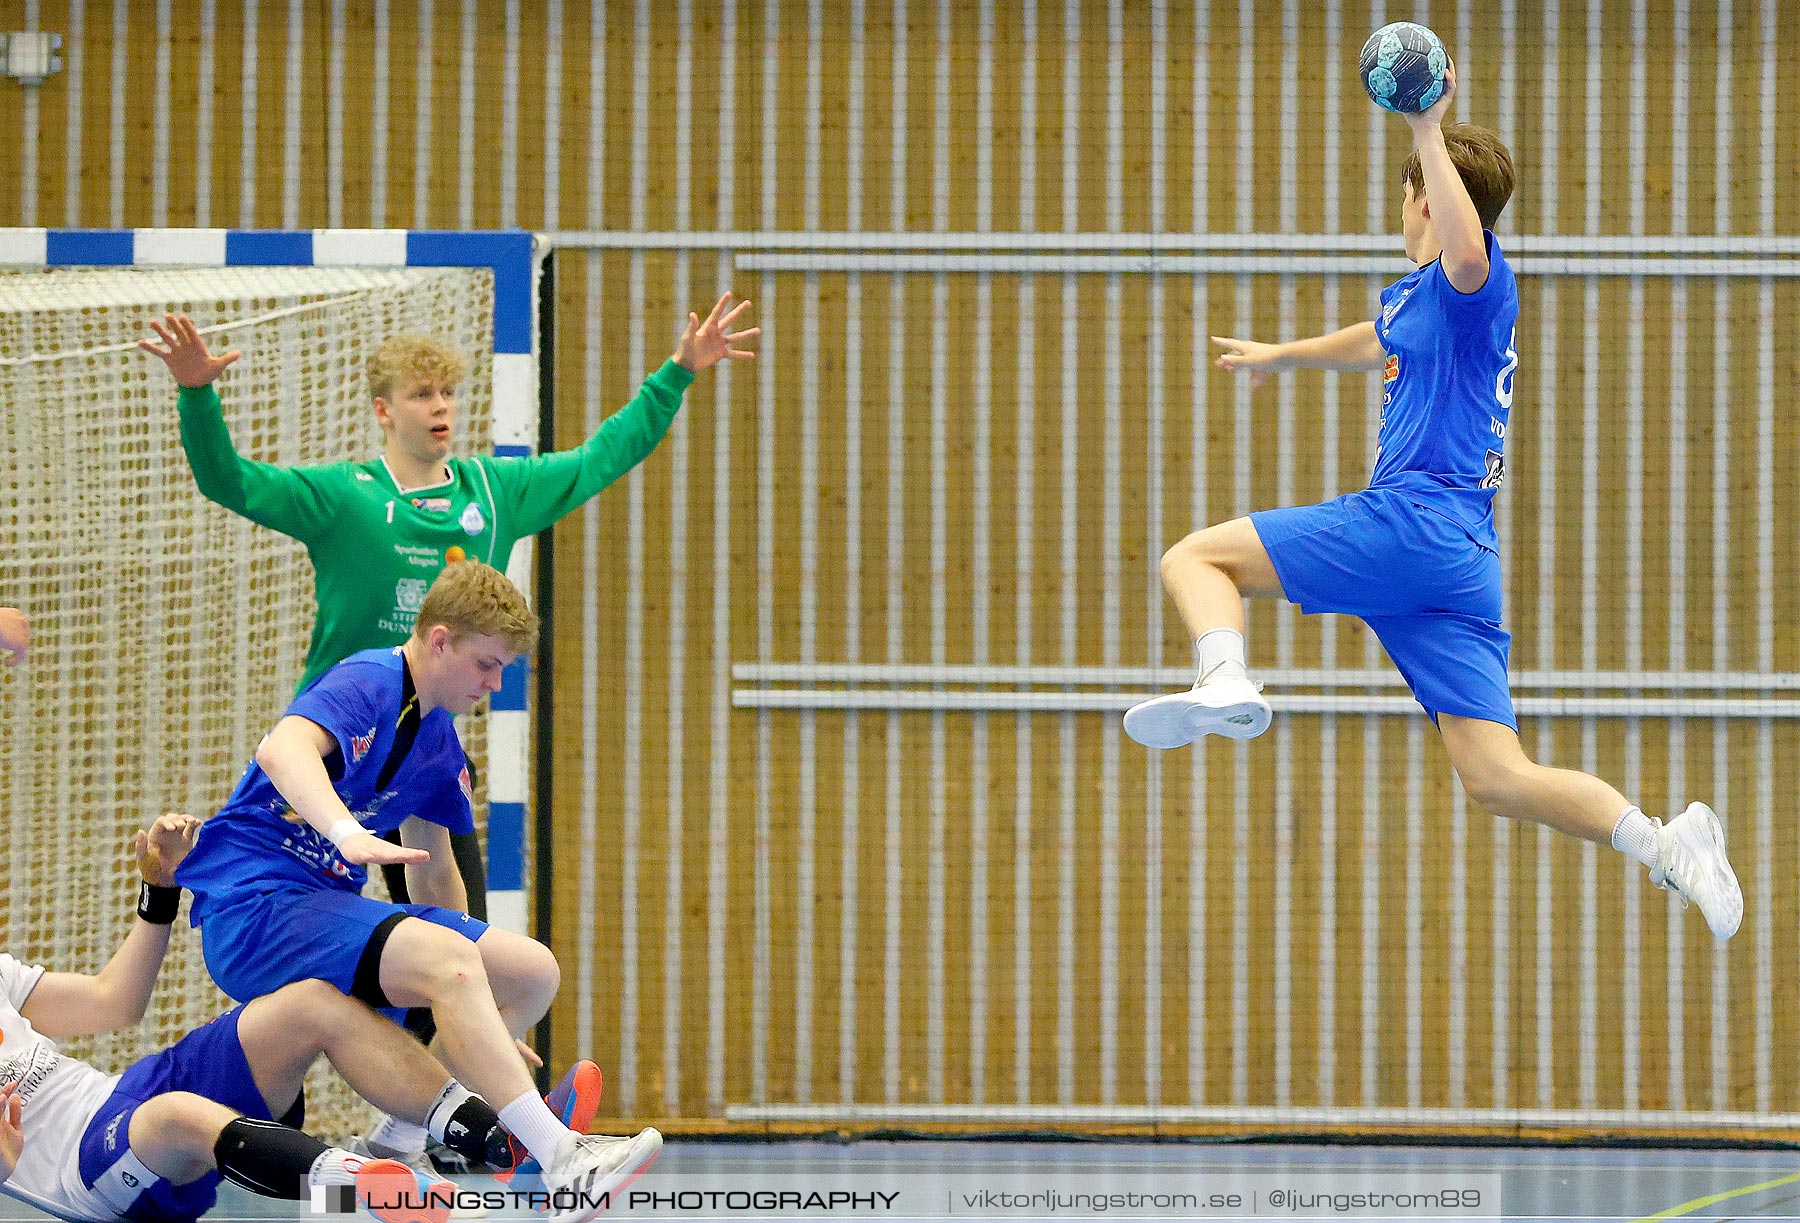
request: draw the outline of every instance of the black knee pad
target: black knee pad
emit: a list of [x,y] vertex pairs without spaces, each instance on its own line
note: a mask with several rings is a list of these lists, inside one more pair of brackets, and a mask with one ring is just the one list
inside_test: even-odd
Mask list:
[[224,1178],[262,1196],[288,1200],[305,1200],[308,1196],[308,1175],[319,1156],[328,1150],[324,1143],[298,1130],[270,1121],[239,1117],[226,1125],[213,1149],[218,1170]]

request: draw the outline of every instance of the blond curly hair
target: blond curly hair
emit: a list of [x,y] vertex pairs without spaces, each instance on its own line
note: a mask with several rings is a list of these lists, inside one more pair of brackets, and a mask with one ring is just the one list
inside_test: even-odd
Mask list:
[[396,386],[424,383],[453,388],[461,383],[470,368],[469,358],[460,349],[444,340],[418,333],[400,333],[387,338],[368,359],[367,368],[371,394],[374,398],[389,399]]

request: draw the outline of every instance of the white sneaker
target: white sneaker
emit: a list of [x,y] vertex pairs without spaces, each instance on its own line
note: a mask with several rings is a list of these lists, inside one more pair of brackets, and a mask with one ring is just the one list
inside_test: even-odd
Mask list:
[[1205,734],[1214,733],[1233,739],[1249,739],[1260,735],[1270,726],[1271,707],[1239,667],[1220,664],[1213,673],[1189,690],[1148,700],[1131,707],[1124,716],[1124,729],[1133,740],[1147,747],[1166,749],[1187,745]]
[[621,1193],[656,1160],[663,1141],[659,1131],[648,1127],[632,1137],[577,1134],[559,1154],[554,1167],[546,1169],[542,1176],[543,1188],[551,1194],[550,1223],[583,1223],[607,1211]]
[[1650,873],[1651,882],[1699,905],[1715,939],[1728,940],[1740,928],[1743,912],[1743,899],[1738,880],[1726,857],[1725,839],[1719,819],[1708,805],[1695,801],[1682,813],[1656,831],[1657,865]]

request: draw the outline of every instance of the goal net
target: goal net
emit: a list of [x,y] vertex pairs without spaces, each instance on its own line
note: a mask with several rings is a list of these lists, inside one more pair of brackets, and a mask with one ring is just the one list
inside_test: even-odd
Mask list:
[[[174,383],[160,362],[134,347],[166,310],[191,314],[215,351],[239,347],[246,355],[220,379],[224,410],[240,454],[283,465],[366,458],[381,448],[363,368],[369,348],[396,330],[421,330],[454,340],[474,362],[461,399],[463,453],[491,450],[493,273],[460,268],[213,268],[0,270],[0,433],[6,486],[0,493],[0,605],[21,607],[31,620],[32,650],[26,665],[0,671],[0,795],[4,795],[6,887],[0,891],[0,950],[59,971],[97,971],[127,931],[136,875],[127,847],[132,832],[163,810],[211,815],[291,696],[302,670],[314,606],[311,567],[302,545],[206,502],[197,492],[179,442]],[[112,1073],[181,1036],[230,1004],[210,982],[184,908],[147,1022],[127,1032],[68,1042],[67,1050]],[[369,1116],[321,1061],[308,1085],[309,1129],[338,1138],[362,1128]],[[471,755],[482,763],[486,737],[479,717],[464,728]]]

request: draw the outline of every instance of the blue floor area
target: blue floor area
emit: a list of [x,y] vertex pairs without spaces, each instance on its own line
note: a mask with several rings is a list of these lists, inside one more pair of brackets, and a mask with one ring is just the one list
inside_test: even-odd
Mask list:
[[[1295,1145],[930,1141],[831,1143],[670,1141],[657,1164],[627,1192],[660,1196],[616,1203],[608,1218],[866,1219],[1281,1218],[1576,1220],[1800,1220],[1800,1151],[1299,1146]],[[1348,1208],[1337,1194],[1414,1195],[1443,1191],[1483,1192],[1479,1206],[1453,1210]],[[319,1218],[300,1204],[270,1201],[227,1186],[211,1219]],[[30,1207],[0,1199],[0,1220],[40,1217]],[[1269,1198],[1279,1192],[1302,1194],[1298,1208],[1284,1211]],[[883,1203],[874,1210],[846,1205],[832,1193]],[[523,1210],[501,1209],[490,1217],[526,1217]],[[485,1178],[468,1186],[496,1188]],[[1138,1209],[1121,1204],[1135,1194]]]

